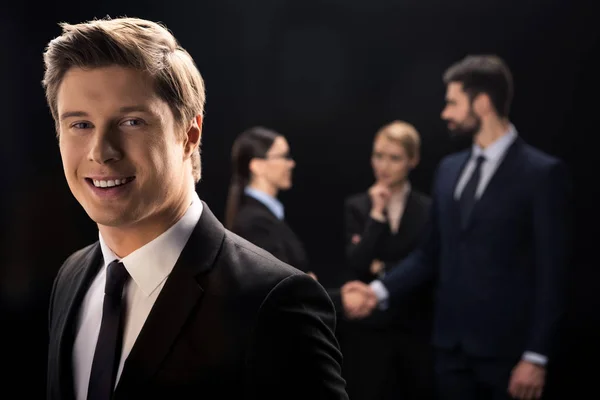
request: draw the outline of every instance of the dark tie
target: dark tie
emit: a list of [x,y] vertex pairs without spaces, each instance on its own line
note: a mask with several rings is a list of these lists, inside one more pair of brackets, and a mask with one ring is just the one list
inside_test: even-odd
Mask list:
[[485,159],[484,155],[479,155],[476,160],[476,165],[470,178],[464,188],[460,197],[461,221],[462,227],[465,228],[468,222],[474,205],[476,201],[476,193],[480,180],[481,170],[481,166]]
[[122,329],[123,289],[129,275],[123,264],[119,261],[114,261],[107,266],[106,282],[101,325],[93,360],[87,395],[87,400],[109,400],[112,395],[121,354],[122,344]]

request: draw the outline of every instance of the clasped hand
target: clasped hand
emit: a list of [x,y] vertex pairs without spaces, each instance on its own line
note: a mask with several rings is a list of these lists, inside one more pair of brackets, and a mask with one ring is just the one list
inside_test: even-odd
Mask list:
[[345,283],[341,290],[343,307],[346,316],[351,319],[358,319],[363,318],[371,314],[371,313],[378,303],[377,298],[370,286],[360,281],[352,281]]

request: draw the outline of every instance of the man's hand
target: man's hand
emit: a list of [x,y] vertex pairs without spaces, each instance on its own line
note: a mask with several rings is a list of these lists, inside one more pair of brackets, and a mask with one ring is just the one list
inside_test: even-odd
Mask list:
[[346,316],[352,319],[364,318],[370,314],[377,304],[377,299],[375,294],[367,284],[359,281],[350,281],[343,286],[341,290],[343,306]]
[[546,372],[544,367],[524,360],[522,360],[515,367],[512,372],[509,384],[508,391],[513,398],[524,400],[529,400],[538,399],[541,397],[545,381],[545,374]]

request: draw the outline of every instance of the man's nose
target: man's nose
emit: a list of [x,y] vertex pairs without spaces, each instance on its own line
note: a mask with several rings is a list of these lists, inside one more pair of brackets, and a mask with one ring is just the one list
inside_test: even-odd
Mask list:
[[109,129],[104,129],[96,132],[90,150],[89,158],[90,160],[100,164],[104,164],[120,160],[122,157],[122,153],[120,150],[117,135]]

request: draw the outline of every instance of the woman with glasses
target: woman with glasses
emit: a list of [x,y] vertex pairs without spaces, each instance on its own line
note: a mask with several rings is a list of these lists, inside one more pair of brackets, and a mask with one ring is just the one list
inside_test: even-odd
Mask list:
[[289,189],[292,185],[292,171],[296,164],[291,157],[288,143],[284,136],[272,130],[262,127],[253,127],[240,134],[234,143],[232,151],[232,178],[227,201],[225,224],[228,229],[269,252],[279,259],[302,271],[309,273],[308,259],[303,244],[284,220],[284,207],[277,198],[278,192]]

